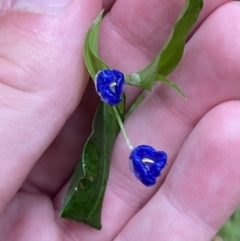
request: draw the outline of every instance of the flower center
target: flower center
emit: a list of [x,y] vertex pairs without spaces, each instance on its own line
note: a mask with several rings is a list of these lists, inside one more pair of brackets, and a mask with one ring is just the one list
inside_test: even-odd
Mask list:
[[142,161],[145,165],[146,162],[146,164],[150,163],[153,164],[155,162],[152,160],[147,158],[143,158]]
[[111,91],[115,93],[116,92],[114,87],[118,84],[116,82],[112,82],[109,86],[110,86]]
[[150,159],[146,158],[144,158],[143,157],[142,162],[143,163],[149,172],[150,168],[150,165],[155,163],[154,162],[154,161]]

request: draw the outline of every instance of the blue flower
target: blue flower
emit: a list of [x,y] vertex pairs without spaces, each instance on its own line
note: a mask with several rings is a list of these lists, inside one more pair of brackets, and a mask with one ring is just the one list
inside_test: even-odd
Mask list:
[[99,94],[102,100],[106,103],[111,106],[115,106],[119,104],[122,100],[122,97],[123,89],[125,81],[123,73],[117,70],[112,69],[114,70],[105,69],[107,70],[102,70],[98,72],[95,78],[95,84],[97,93]]
[[161,172],[161,171],[167,164],[167,154],[163,151],[157,151],[153,148],[150,146],[145,145],[141,145],[133,149],[133,150],[130,156],[130,167],[131,169],[134,173],[137,179],[139,179],[143,184],[147,186],[151,186],[155,184],[156,182],[156,178],[160,176]]

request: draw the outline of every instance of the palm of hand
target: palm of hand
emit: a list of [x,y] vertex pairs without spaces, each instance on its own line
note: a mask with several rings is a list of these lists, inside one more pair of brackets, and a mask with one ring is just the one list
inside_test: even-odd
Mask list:
[[[237,67],[239,62],[238,19],[239,4],[235,2],[222,5],[228,1],[206,1],[195,32],[188,41],[183,59],[175,71],[170,76],[184,91],[188,98],[186,103],[167,86],[157,85],[140,106],[126,122],[126,128],[133,143],[140,144],[148,144],[167,151],[169,155],[168,167],[154,188],[145,188],[133,177],[128,168],[127,162],[129,154],[121,134],[117,140],[113,152],[110,176],[103,209],[103,230],[99,232],[81,224],[59,219],[59,210],[63,196],[66,190],[66,182],[70,176],[81,146],[90,130],[90,124],[97,98],[92,85],[88,86],[83,101],[54,140],[66,120],[76,108],[87,81],[87,76],[82,56],[83,35],[100,9],[95,0],[91,0],[85,7],[94,6],[88,15],[89,19],[82,23],[82,28],[76,32],[76,24],[83,7],[74,8],[72,17],[65,23],[68,27],[61,40],[42,37],[62,33],[60,27],[55,29],[58,19],[53,19],[48,29],[37,34],[30,31],[37,23],[44,28],[50,19],[19,12],[17,24],[15,15],[10,13],[4,16],[0,25],[3,31],[7,31],[6,20],[22,27],[19,32],[12,32],[7,39],[1,37],[1,43],[10,45],[6,55],[6,48],[2,50],[1,66],[7,71],[2,71],[0,91],[4,94],[0,97],[1,115],[0,125],[5,127],[1,130],[0,145],[2,149],[0,156],[1,167],[0,174],[4,185],[0,185],[0,209],[13,197],[0,216],[0,237],[4,240],[118,240],[209,240],[240,202],[240,191],[237,186],[240,179],[239,166],[239,148],[240,136],[238,132],[240,123],[239,82],[240,71]],[[123,1],[117,1],[109,14],[103,19],[100,41],[100,51],[103,58],[114,67],[129,73],[136,71],[145,66],[161,48],[182,5],[178,2],[164,4],[158,1],[149,4],[144,1],[133,0],[128,4]],[[30,55],[23,47],[27,38],[34,36],[42,47]],[[11,39],[22,31],[27,33],[14,48]],[[137,90],[128,88],[129,103],[138,94]],[[36,39],[29,45],[35,51]],[[60,53],[61,46],[68,46]],[[23,24],[27,20],[32,24]],[[11,142],[11,151],[7,146]],[[110,50],[106,49],[106,41]],[[51,62],[60,60],[57,64]],[[28,18],[35,18],[32,22]]]

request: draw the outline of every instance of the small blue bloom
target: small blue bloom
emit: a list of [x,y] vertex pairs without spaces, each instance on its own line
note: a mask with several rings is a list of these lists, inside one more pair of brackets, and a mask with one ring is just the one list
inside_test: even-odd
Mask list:
[[161,172],[161,171],[167,164],[167,154],[163,151],[157,151],[153,148],[150,146],[145,145],[141,145],[133,149],[133,150],[130,156],[130,167],[131,169],[134,173],[137,179],[139,179],[143,184],[147,186],[151,186],[155,184],[156,182],[156,178],[160,176]]
[[111,106],[115,106],[119,104],[122,100],[122,95],[125,81],[123,73],[117,70],[113,70],[105,69],[107,70],[102,70],[98,72],[95,78],[95,84],[97,93],[99,94],[102,100],[106,103]]

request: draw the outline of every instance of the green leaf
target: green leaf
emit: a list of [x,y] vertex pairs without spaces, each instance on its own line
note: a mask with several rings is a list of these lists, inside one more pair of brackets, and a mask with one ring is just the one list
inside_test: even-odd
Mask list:
[[120,115],[121,116],[123,117],[120,117],[124,119],[125,117],[125,108],[126,96],[124,92],[123,91],[122,97],[122,101],[118,104],[117,108]]
[[126,83],[130,85],[137,86],[143,88],[147,90],[151,90],[153,85],[156,80],[157,72],[157,67],[159,56],[156,59],[150,63],[146,68],[137,73],[134,73],[130,75],[125,76]]
[[181,59],[186,41],[188,35],[193,26],[198,18],[200,12],[203,6],[203,0],[187,0],[185,4],[184,8],[171,33],[169,37],[160,54],[160,59],[158,65],[158,72],[163,75],[167,75],[171,73],[175,68]]
[[202,8],[203,4],[203,0],[186,0],[185,5],[171,33],[164,46],[160,52],[152,62],[144,69],[137,73],[130,75],[126,76],[126,83],[144,88],[145,89],[150,90],[156,80],[158,74],[165,76],[169,74],[174,70],[181,59],[183,53],[186,40],[188,35],[190,31],[197,19]]
[[219,232],[218,233],[219,236],[225,241],[239,241],[240,239],[240,207],[238,207],[238,208],[235,212],[228,220],[223,226]]
[[84,56],[86,65],[89,73],[92,79],[94,80],[96,75],[100,70],[105,69],[109,69],[109,68],[106,63],[103,62],[98,56],[98,40],[100,24],[102,19],[103,13],[105,11],[101,11],[91,27],[88,32],[86,36],[84,47]]
[[[105,191],[109,173],[111,151],[116,137],[119,131],[119,126],[115,116],[112,113],[112,108],[101,102],[97,110],[94,120],[92,133],[85,145],[82,156],[79,161],[73,175],[72,181],[64,200],[61,212],[62,217],[75,220],[79,222],[84,222],[97,229],[101,229],[101,210]],[[162,81],[170,85],[174,88],[181,94],[183,94],[179,88],[164,76],[173,70],[181,59],[186,38],[189,31],[196,20],[200,11],[202,4],[202,0],[188,0],[183,11],[174,28],[167,42],[161,51],[152,63],[143,70],[126,77],[126,83],[142,87],[146,89],[151,89],[153,84],[158,78]],[[110,69],[98,56],[98,41],[99,29],[103,13],[103,10],[94,22],[87,34],[84,47],[84,55],[87,68],[93,80],[100,69]],[[125,106],[124,101],[116,108],[123,119]]]
[[157,80],[167,84],[170,86],[180,94],[183,98],[187,100],[187,98],[180,88],[174,83],[170,80],[164,76],[163,76],[159,74],[157,76]]
[[111,114],[111,107],[101,102],[96,112],[93,124],[93,130],[91,135],[85,145],[82,156],[79,161],[73,175],[72,181],[64,200],[61,212],[61,217],[72,219],[79,222],[83,222],[97,229],[101,229],[101,212],[103,200],[109,174],[110,160],[111,153],[114,142],[119,131],[119,126],[115,116]]

